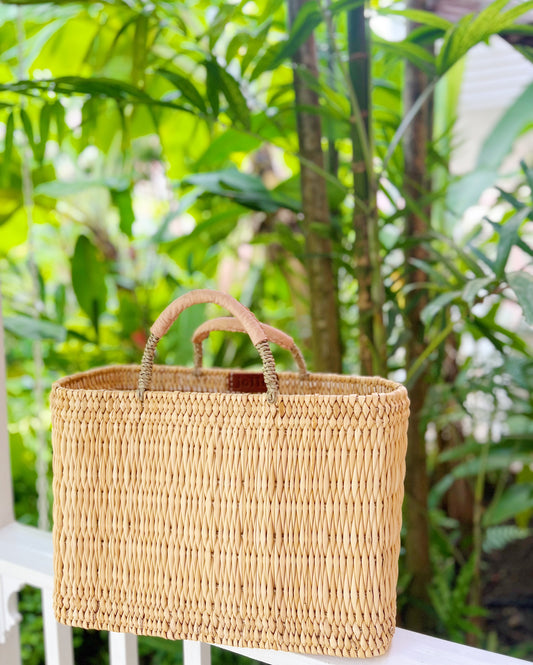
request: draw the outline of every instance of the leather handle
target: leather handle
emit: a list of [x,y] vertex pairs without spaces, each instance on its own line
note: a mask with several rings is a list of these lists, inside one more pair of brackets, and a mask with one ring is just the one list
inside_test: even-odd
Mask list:
[[150,389],[155,351],[158,341],[169,329],[172,324],[186,308],[198,304],[213,303],[225,308],[240,322],[245,332],[249,335],[263,362],[263,372],[267,389],[267,401],[274,404],[277,400],[279,392],[278,378],[276,373],[274,360],[268,342],[268,337],[254,314],[230,295],[222,292],[210,289],[201,289],[192,291],[174,300],[159,316],[151,327],[150,336],[146,344],[142,359],[138,385],[138,396],[142,401],[145,391]]
[[[238,332],[242,333],[246,332],[240,321],[233,317],[220,317],[203,322],[197,329],[192,336],[192,340],[194,347],[194,360],[195,368],[201,369],[203,361],[203,350],[202,345],[204,340],[214,331]],[[261,323],[263,330],[267,337],[268,341],[288,350],[292,355],[300,371],[301,378],[307,378],[308,372],[303,355],[291,336],[276,328],[263,323]]]

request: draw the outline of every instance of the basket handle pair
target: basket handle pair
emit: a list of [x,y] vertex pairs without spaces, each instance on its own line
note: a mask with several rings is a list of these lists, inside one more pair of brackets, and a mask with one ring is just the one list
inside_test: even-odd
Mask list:
[[[142,401],[145,391],[150,389],[155,351],[157,344],[173,323],[185,309],[196,304],[211,303],[216,304],[227,309],[240,324],[239,329],[245,331],[258,351],[262,361],[264,378],[267,389],[267,401],[274,404],[277,400],[279,392],[279,385],[274,360],[269,345],[269,336],[272,330],[260,323],[252,312],[228,294],[210,289],[201,289],[192,291],[179,297],[164,309],[150,329],[150,335],[145,347],[141,363],[138,385],[138,396]],[[287,335],[283,342],[297,349],[292,339]],[[203,338],[209,334],[211,328]],[[298,350],[300,358],[302,353]],[[301,371],[303,366],[299,364]]]
[[[240,332],[242,333],[246,332],[239,320],[233,317],[221,317],[206,321],[197,328],[192,337],[192,342],[194,346],[194,365],[197,370],[201,369],[203,362],[203,352],[202,343],[214,331]],[[269,341],[287,350],[291,353],[298,368],[301,378],[308,378],[308,372],[302,352],[290,336],[277,328],[261,323],[263,329]]]

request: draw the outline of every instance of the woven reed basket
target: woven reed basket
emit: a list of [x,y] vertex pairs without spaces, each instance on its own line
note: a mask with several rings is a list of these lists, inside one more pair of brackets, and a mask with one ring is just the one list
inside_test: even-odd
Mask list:
[[[395,628],[396,590],[409,401],[404,386],[381,378],[308,373],[293,340],[259,323],[254,315],[227,294],[201,289],[176,299],[154,323],[141,366],[112,366],[80,373],[55,382],[52,389],[54,525],[54,607],[58,621],[74,626],[239,646],[354,657],[381,655],[388,648]],[[208,301],[225,307],[237,320],[227,318],[196,332],[196,368],[153,366],[155,346],[182,310],[191,305]],[[215,327],[248,332],[263,361],[263,373],[201,368],[200,342]],[[300,371],[276,373],[269,345],[270,338],[293,351]]]

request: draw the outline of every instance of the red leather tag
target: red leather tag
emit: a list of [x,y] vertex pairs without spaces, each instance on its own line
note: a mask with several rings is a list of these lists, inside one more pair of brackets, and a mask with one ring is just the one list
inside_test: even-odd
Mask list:
[[250,393],[262,393],[268,391],[264,379],[263,374],[259,372],[255,373],[234,372],[229,374],[228,383],[228,388],[229,392]]

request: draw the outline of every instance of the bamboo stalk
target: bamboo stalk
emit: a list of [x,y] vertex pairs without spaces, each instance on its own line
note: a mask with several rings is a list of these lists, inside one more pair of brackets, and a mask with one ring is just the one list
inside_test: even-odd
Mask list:
[[[426,368],[415,376],[410,389],[411,411],[406,462],[405,524],[407,528],[406,547],[406,567],[411,579],[409,588],[410,600],[405,613],[405,622],[408,629],[423,632],[432,628],[431,614],[428,610],[429,606],[428,586],[432,576],[429,547],[428,495],[429,489],[424,431],[422,427],[422,414],[428,389],[427,372]],[[430,108],[426,100],[423,104],[418,103],[429,84],[427,74],[406,61],[404,89],[404,117],[413,116],[412,120],[405,128],[403,148],[404,152],[404,186],[407,202],[405,232],[407,238],[412,239],[428,236],[430,212],[427,205],[410,206],[409,200],[420,202],[432,185],[427,175],[427,146],[430,139]],[[406,322],[410,335],[406,350],[407,369],[414,368],[424,353],[426,343],[421,313],[428,301],[428,289],[409,289]],[[412,259],[428,260],[428,252],[422,242],[408,244],[405,254],[405,264],[408,284],[425,284],[428,276],[419,268],[412,268]],[[409,0],[406,6],[410,9],[426,9],[426,0]],[[419,111],[413,115],[412,109],[419,105]],[[409,29],[416,27],[411,23]]]
[[[308,166],[309,162],[320,169],[324,170],[324,158],[321,145],[322,137],[321,121],[319,114],[298,110],[297,123],[300,153],[301,187],[306,258],[305,263],[309,281],[312,331],[312,343],[315,369],[319,371],[340,372],[342,367],[339,317],[337,301],[337,280],[332,259],[331,222],[325,178]],[[314,38],[312,34],[299,48],[293,56],[294,71],[294,84],[296,103],[300,109],[319,106],[318,94],[309,88],[298,72],[298,68],[304,68],[316,78],[318,71]],[[293,24],[298,13],[308,0],[288,0],[289,24]]]
[[383,321],[383,308],[385,296],[381,272],[382,259],[380,253],[378,217],[376,201],[376,187],[372,161],[369,157],[372,153],[371,147],[370,52],[364,4],[348,11],[349,80],[354,92],[352,101],[351,136],[353,151],[352,164],[355,201],[353,217],[353,225],[356,232],[355,248],[356,276],[358,284],[359,337],[361,372],[365,374],[387,375],[387,362],[386,334]]
[[[331,127],[331,122],[326,122],[326,132],[328,144],[327,157],[327,169],[330,174],[337,177],[339,164],[339,157],[337,148],[333,131]],[[330,88],[336,90],[335,73],[335,56],[336,52],[335,45],[335,35],[328,29],[327,44],[327,60],[328,74],[327,81]],[[331,0],[325,0],[325,7],[327,12],[330,12]]]

